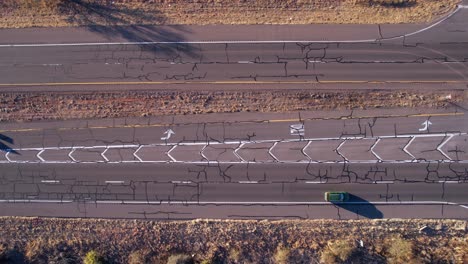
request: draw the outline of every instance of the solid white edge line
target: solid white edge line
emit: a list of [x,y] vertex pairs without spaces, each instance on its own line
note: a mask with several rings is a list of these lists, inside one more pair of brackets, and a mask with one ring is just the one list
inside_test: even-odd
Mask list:
[[437,147],[437,150],[443,155],[450,160],[452,160],[452,158],[448,156],[445,152],[442,151],[442,147],[456,135],[450,135],[444,142]]
[[375,184],[394,184],[394,181],[374,181]]
[[[267,202],[263,201],[253,202],[225,201],[169,201],[165,200],[159,201],[143,201],[121,200],[101,200],[93,201],[89,200],[84,202],[90,204],[114,204],[143,205],[147,204],[162,205],[164,204],[169,205],[274,205],[333,205],[333,203],[327,202],[315,202],[305,201],[291,202],[275,201]],[[450,205],[459,206],[468,210],[468,206],[464,203],[460,203],[441,201],[390,201],[386,202],[380,201],[368,201],[364,202],[350,202],[338,203],[340,204],[373,205]],[[1,199],[0,203],[70,203],[77,202],[79,201],[67,200],[46,200],[24,199]]]
[[306,184],[323,184],[326,182],[316,181],[305,181]]
[[238,41],[172,41],[159,41],[150,42],[152,41],[142,42],[111,42],[79,43],[55,43],[51,44],[47,43],[39,44],[1,44],[0,48],[17,47],[46,47],[69,46],[92,46],[115,45],[141,45],[164,44],[249,44],[288,43],[364,43],[375,42],[385,40],[392,40],[412,36],[428,30],[440,24],[456,14],[460,10],[468,7],[465,5],[458,5],[454,11],[438,21],[422,29],[403,35],[389,38],[377,39],[353,40],[334,40],[330,41],[326,40],[285,40],[263,41],[254,41],[250,40]]
[[438,181],[438,183],[443,183],[454,184],[458,184],[459,182],[460,181],[455,181],[451,180],[453,181],[449,180],[450,181],[444,180],[440,180],[442,181]]
[[403,151],[411,157],[414,159],[412,160],[416,159],[415,156],[412,155],[407,149],[410,145],[416,138],[417,137],[412,137],[410,141],[407,143],[403,149]]
[[240,181],[237,183],[244,184],[256,184],[259,182],[257,181]]

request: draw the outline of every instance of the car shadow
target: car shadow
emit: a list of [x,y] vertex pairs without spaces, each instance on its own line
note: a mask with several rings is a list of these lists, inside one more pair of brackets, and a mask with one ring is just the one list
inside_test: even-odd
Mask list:
[[10,137],[3,134],[0,134],[0,152],[5,152],[14,153],[12,154],[20,155],[20,153],[19,153],[15,150],[6,144],[7,143],[13,146],[14,142],[13,138]]
[[360,216],[360,217],[364,217],[370,219],[379,219],[383,218],[383,213],[379,210],[373,204],[366,200],[358,196],[351,194],[349,194],[349,199],[347,202],[343,203],[334,202],[333,204],[338,207],[354,213]]

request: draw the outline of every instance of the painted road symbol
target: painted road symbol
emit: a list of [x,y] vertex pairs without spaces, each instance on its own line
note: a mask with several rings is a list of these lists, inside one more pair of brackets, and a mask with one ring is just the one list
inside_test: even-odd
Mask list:
[[163,133],[167,136],[161,137],[161,140],[168,140],[171,136],[171,135],[176,133],[171,129],[169,129],[167,130]]
[[428,120],[427,120],[420,125],[425,126],[422,128],[418,130],[420,131],[427,131],[430,125],[432,125],[432,123]]
[[304,131],[305,133],[304,126],[303,124],[293,124],[295,125],[290,125],[290,133],[291,135],[295,135],[304,136]]

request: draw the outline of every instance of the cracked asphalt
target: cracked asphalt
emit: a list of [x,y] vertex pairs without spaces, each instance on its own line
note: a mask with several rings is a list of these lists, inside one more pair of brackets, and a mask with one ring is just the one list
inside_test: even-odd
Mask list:
[[[232,122],[152,124],[149,119],[147,125],[104,127],[90,127],[79,121],[65,128],[49,128],[39,121],[35,130],[22,129],[1,131],[2,137],[11,149],[3,149],[0,161],[0,195],[2,215],[31,215],[54,216],[182,219],[203,217],[224,218],[279,218],[283,217],[306,218],[334,218],[341,219],[399,217],[468,218],[466,190],[468,181],[467,157],[468,149],[468,124],[465,113],[459,115],[396,117],[314,120],[270,122]],[[324,191],[349,191],[353,195],[349,204],[330,204],[323,200]],[[432,122],[427,131],[419,131],[427,119]],[[163,137],[169,128],[175,132],[167,139]],[[298,124],[302,124],[303,134],[297,133]],[[30,206],[40,204],[41,211]]]
[[[42,122],[22,124],[19,129],[3,129],[0,134],[0,215],[37,216],[180,219],[207,218],[323,218],[346,219],[373,218],[468,218],[467,184],[468,122],[465,112],[411,115],[385,116],[377,109],[372,117],[356,118],[352,116],[307,119],[300,116],[287,120],[270,115],[269,119],[247,122],[240,119],[221,118],[216,122],[208,122],[205,115],[198,121],[184,122],[171,120],[127,119],[124,126],[115,124],[114,120],[98,120],[93,127],[85,120],[52,123]],[[334,32],[304,38],[304,30],[288,35],[290,39],[256,43],[217,40],[203,43],[177,38],[174,43],[103,43],[102,39],[94,43],[71,45],[53,44],[13,45],[9,42],[0,46],[0,89],[47,90],[54,86],[73,86],[77,89],[122,84],[134,89],[139,84],[179,88],[202,83],[206,88],[226,84],[277,84],[286,86],[292,84],[364,84],[368,87],[375,83],[396,84],[440,84],[466,90],[468,62],[467,8],[463,7],[440,23],[423,29],[413,34],[400,27],[372,26],[361,32],[359,27],[348,27],[348,35],[354,32],[356,36],[349,42],[342,39],[333,42]],[[351,195],[350,202],[330,204],[322,199],[325,191],[348,191]],[[31,43],[32,37],[24,38],[11,31],[1,31],[3,44],[10,34],[20,43]],[[371,40],[360,41],[368,32]]]

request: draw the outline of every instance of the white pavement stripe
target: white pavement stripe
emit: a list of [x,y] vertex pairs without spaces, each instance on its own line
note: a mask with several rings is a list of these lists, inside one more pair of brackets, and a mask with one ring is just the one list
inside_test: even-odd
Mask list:
[[[201,149],[200,154],[202,157],[204,159],[209,162],[210,161],[206,156],[204,153],[204,150],[209,146],[209,142],[208,144],[204,144],[206,145]],[[216,162],[215,160],[214,162]]]
[[42,162],[46,161],[39,155],[41,154],[45,151],[43,148],[42,150],[38,152],[36,156],[37,156],[38,159]]
[[326,182],[316,181],[305,181],[306,184],[323,184]]
[[375,184],[394,184],[394,181],[374,181]]
[[378,154],[374,152],[374,149],[378,143],[379,143],[381,139],[379,139],[381,138],[377,139],[375,143],[374,143],[371,148],[371,152],[381,163],[382,159]]
[[122,184],[125,182],[123,181],[105,181],[106,184]]
[[135,153],[134,151],[133,156],[139,160],[140,162],[144,161],[137,155],[137,153],[143,146],[144,145],[140,145],[136,151],[135,149]]
[[413,156],[410,152],[409,153],[407,149],[416,138],[417,137],[412,137],[410,141],[407,143],[403,149],[404,152],[414,159],[416,159],[415,156]]
[[194,182],[190,181],[171,181],[171,183],[176,184],[191,184]]
[[304,148],[302,149],[301,150],[302,154],[306,156],[311,162],[312,159],[310,157],[305,151],[309,146],[312,142],[313,141],[308,141],[308,142]]
[[244,184],[256,184],[259,182],[257,181],[240,181],[237,183]]
[[174,157],[170,155],[171,151],[172,151],[178,146],[176,145],[175,145],[166,153],[169,158],[174,162],[178,162],[177,161]]
[[[155,205],[249,205],[281,205],[285,206],[302,205],[333,205],[333,203],[323,201],[323,202],[298,201],[296,202],[272,201],[247,201],[243,202],[237,201],[169,201],[165,200],[161,201],[145,201],[123,200],[89,200],[85,203],[94,204],[116,204],[139,205],[144,205],[148,204]],[[340,204],[363,205],[367,205],[371,204],[376,205],[448,205],[459,206],[465,209],[468,209],[468,202],[460,203],[441,201],[366,201],[364,202],[350,202],[340,203]],[[1,199],[0,203],[72,203],[78,201],[68,200],[48,200],[26,199]]]
[[5,154],[5,158],[6,158],[8,162],[13,162],[9,157],[9,153],[12,151],[7,151]]
[[268,152],[271,157],[276,161],[278,162],[280,161],[272,152],[273,148],[280,142],[279,141],[275,142],[269,149]]
[[75,148],[72,148],[68,155],[70,159],[74,162],[77,162],[77,160],[75,160],[75,159],[72,155],[72,154],[75,150]]
[[449,160],[452,160],[446,153],[442,151],[442,147],[449,141],[454,137],[454,135],[450,135],[444,142],[437,147],[437,150]]
[[238,150],[242,148],[246,143],[245,141],[244,143],[240,143],[238,147],[234,150],[234,153],[239,159],[242,163],[247,162],[238,154]]
[[41,180],[41,183],[60,183],[60,181],[58,180]]
[[109,160],[105,155],[106,151],[107,153],[108,148],[107,148],[101,153],[100,154],[105,161],[105,162],[109,162]]
[[335,151],[336,151],[336,153],[342,157],[345,161],[349,161],[348,160],[343,154],[339,152],[340,148],[345,144],[346,140],[345,140],[341,143],[340,144]]
[[438,181],[438,183],[446,183],[453,184],[457,184],[460,182],[458,181],[447,181],[443,180],[445,181]]

